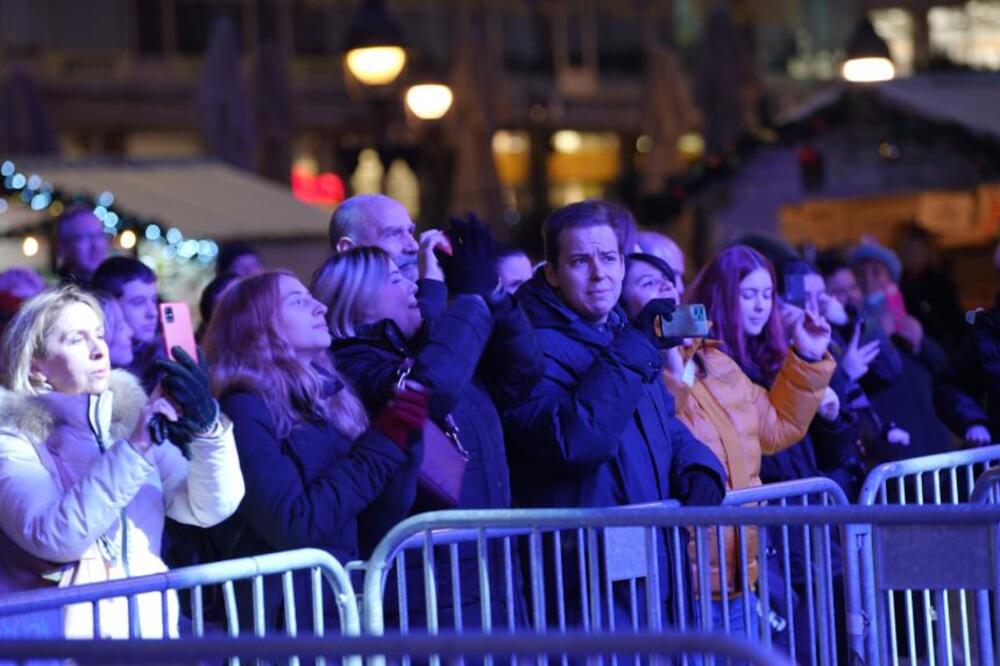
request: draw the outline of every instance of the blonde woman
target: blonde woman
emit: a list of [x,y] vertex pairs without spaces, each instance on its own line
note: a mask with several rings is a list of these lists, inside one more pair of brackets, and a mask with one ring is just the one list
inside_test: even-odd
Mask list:
[[[338,366],[352,381],[370,413],[376,413],[390,397],[403,372],[430,392],[430,417],[443,432],[455,433],[469,457],[456,508],[508,508],[511,503],[509,473],[497,404],[513,401],[535,381],[540,370],[540,355],[529,323],[520,308],[503,292],[485,294],[466,291],[468,284],[454,280],[447,286],[452,299],[446,310],[426,324],[416,301],[417,286],[403,275],[388,254],[377,248],[355,248],[330,257],[313,278],[312,291],[329,309],[327,319],[334,337],[333,350]],[[460,548],[461,607],[452,607],[453,597],[446,580],[438,593],[441,626],[477,627],[481,617],[475,548]],[[492,594],[493,617],[507,617],[510,610],[516,624],[522,621],[523,601],[517,594],[510,609],[500,595]],[[417,491],[415,510],[446,508],[439,497]],[[410,627],[419,625],[424,608],[418,590],[410,595]],[[459,242],[452,238],[455,257],[461,258],[469,243],[470,225],[458,225]],[[505,589],[504,575],[498,566],[490,582],[491,590]],[[495,564],[503,561],[503,553],[493,552],[488,559]],[[414,479],[398,478],[397,485],[414,484]],[[418,583],[423,579],[415,570],[409,579]],[[489,289],[496,287],[496,279],[491,279]],[[461,624],[455,615],[461,608]]]
[[[212,384],[224,412],[232,420],[246,480],[247,496],[233,517],[211,531],[211,539],[228,558],[307,547],[323,548],[344,563],[358,558],[358,517],[384,490],[389,479],[402,468],[419,466],[419,444],[414,442],[426,416],[426,397],[417,390],[400,391],[369,421],[361,402],[338,376],[328,356],[331,339],[324,316],[327,311],[290,272],[273,271],[242,279],[225,290],[215,309],[204,339],[207,355],[212,365]],[[266,619],[270,627],[283,623],[281,579],[272,576],[265,580]],[[312,625],[308,574],[295,579],[299,629]],[[247,601],[239,605],[245,621],[252,621],[249,586],[237,586],[238,594]],[[397,519],[404,517],[408,506],[397,512]]]
[[[165,516],[184,523],[210,527],[233,513],[243,496],[243,484],[231,428],[217,419],[218,412],[209,393],[198,394],[199,381],[208,382],[192,359],[166,364],[164,387],[168,397],[147,398],[134,376],[111,368],[101,307],[93,297],[72,286],[38,295],[24,304],[3,335],[3,388],[0,397],[0,594],[115,579],[166,571],[159,554]],[[139,596],[137,633],[145,639],[176,635],[177,601],[173,594],[168,595],[168,621],[164,627],[159,594]],[[64,632],[69,637],[92,637],[94,630],[89,608],[72,606],[58,622],[65,627],[35,627],[35,635]],[[127,637],[128,607],[123,599],[100,603],[101,637]],[[189,460],[173,444],[154,445],[150,425],[156,415],[171,421],[168,432],[190,432]]]

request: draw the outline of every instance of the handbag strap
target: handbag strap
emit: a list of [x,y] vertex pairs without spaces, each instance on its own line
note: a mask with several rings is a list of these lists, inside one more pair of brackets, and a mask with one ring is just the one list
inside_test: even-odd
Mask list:
[[[459,452],[466,458],[470,457],[469,452],[465,449],[460,440],[460,429],[451,414],[447,414],[444,418],[441,429]],[[411,357],[406,357],[397,370],[396,375],[395,387],[396,391],[403,391],[406,381],[412,372],[416,361]]]

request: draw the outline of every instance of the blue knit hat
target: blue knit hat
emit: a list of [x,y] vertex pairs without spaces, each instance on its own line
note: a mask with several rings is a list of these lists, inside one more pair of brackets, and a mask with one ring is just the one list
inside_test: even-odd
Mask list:
[[898,283],[901,277],[902,269],[901,261],[894,251],[876,242],[862,242],[850,254],[849,263],[852,269],[856,269],[864,261],[873,260],[882,263],[888,270],[894,282]]

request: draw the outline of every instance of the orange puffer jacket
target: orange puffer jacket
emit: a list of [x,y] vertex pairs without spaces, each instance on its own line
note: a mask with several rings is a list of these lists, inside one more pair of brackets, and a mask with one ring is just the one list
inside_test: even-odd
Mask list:
[[[817,410],[836,365],[829,353],[819,362],[807,362],[794,353],[789,353],[770,391],[752,382],[729,356],[722,351],[718,342],[707,340],[692,360],[695,370],[691,385],[664,371],[664,378],[675,399],[677,415],[698,439],[712,450],[726,468],[728,489],[734,490],[761,485],[759,473],[762,454],[774,454],[794,445],[803,438]],[[730,596],[741,593],[743,582],[735,528],[725,528],[726,578]],[[755,530],[747,530],[745,544],[748,565],[745,573],[751,590],[757,579],[757,535]],[[719,553],[715,530],[710,530],[708,541],[713,597],[720,597]],[[689,547],[692,561],[696,562],[694,537]],[[697,592],[697,574],[694,579]]]

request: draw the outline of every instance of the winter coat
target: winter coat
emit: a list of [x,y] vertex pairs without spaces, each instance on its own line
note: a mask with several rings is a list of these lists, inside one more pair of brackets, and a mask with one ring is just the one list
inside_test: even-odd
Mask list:
[[534,385],[526,398],[505,412],[516,503],[529,507],[601,507],[668,500],[678,475],[695,465],[715,475],[723,488],[725,476],[717,457],[675,417],[673,398],[658,379],[662,363],[659,352],[639,331],[627,325],[624,312],[616,306],[605,325],[595,325],[580,318],[558,296],[539,271],[517,294],[535,329],[545,360],[544,377]]
[[[533,386],[527,397],[504,412],[516,504],[528,507],[604,507],[662,501],[671,498],[679,475],[694,468],[711,474],[723,490],[726,476],[716,456],[675,417],[673,399],[660,378],[661,360],[659,352],[641,332],[626,323],[624,312],[616,306],[606,324],[598,325],[584,320],[566,305],[539,272],[520,288],[517,295],[535,328],[545,361],[544,376]],[[566,598],[572,599],[572,589],[581,582],[573,579],[576,559],[569,555],[564,563]],[[628,591],[615,588],[616,613],[621,621],[628,622]],[[673,617],[669,611],[670,577],[660,570],[663,617]],[[576,614],[579,603],[568,602],[567,613]],[[660,563],[671,561],[665,547],[659,558]],[[577,623],[582,619],[573,615],[566,622]]]
[[[750,381],[735,361],[722,351],[720,342],[708,340],[693,359],[696,369],[691,385],[675,378],[668,370],[663,375],[676,401],[678,418],[690,429],[693,435],[711,449],[726,468],[729,490],[760,486],[761,455],[777,453],[797,443],[805,434],[815,414],[836,365],[829,355],[819,362],[809,363],[793,353],[789,353],[770,391]],[[734,528],[726,528],[726,583],[731,595],[742,589],[738,544]],[[749,530],[746,543],[748,583],[752,586],[757,580],[757,534]],[[711,531],[709,543],[713,595],[720,593],[717,532]]]
[[910,446],[899,447],[901,457],[909,458],[951,451],[954,447],[948,428],[961,437],[971,425],[988,425],[989,418],[975,400],[959,387],[958,377],[946,353],[932,338],[925,336],[919,352],[914,353],[907,342],[895,336],[891,339],[902,361],[902,373],[896,381],[886,382],[875,376],[862,378],[862,384],[872,404],[886,426],[897,425],[910,433]]
[[[215,552],[225,559],[310,547],[323,549],[343,563],[358,559],[358,515],[383,492],[389,479],[409,462],[406,452],[380,432],[372,428],[352,442],[329,422],[308,422],[296,424],[289,435],[280,438],[268,406],[260,396],[246,391],[235,391],[221,397],[221,409],[232,421],[248,493],[233,516],[209,532]],[[265,620],[269,627],[283,627],[283,596],[280,576],[265,577]],[[294,575],[298,624],[304,628],[312,625],[308,571]],[[236,585],[242,624],[253,621],[250,583]],[[335,619],[335,605],[327,599],[326,610]]]
[[960,350],[954,357],[959,383],[970,396],[983,399],[990,422],[990,430],[994,442],[1000,441],[1000,295],[991,309],[977,314],[974,326],[969,328]]
[[[189,460],[174,446],[166,442],[140,455],[125,439],[133,430],[147,397],[133,376],[112,370],[109,391],[97,396],[69,395],[52,392],[36,398],[0,389],[0,594],[158,573],[167,569],[159,555],[165,516],[186,524],[209,527],[232,515],[243,496],[244,487],[231,426],[219,424],[214,431],[188,444]],[[159,593],[138,596],[139,633],[145,639],[177,634],[177,601],[175,593],[167,594],[169,625],[164,628]],[[101,603],[101,637],[126,638],[128,611],[124,599]],[[89,607],[75,606],[66,611],[65,630],[70,637],[91,637],[94,631]]]
[[[414,360],[410,378],[430,389],[430,416],[441,427],[449,414],[457,427],[461,443],[470,456],[457,509],[509,508],[511,504],[510,481],[502,426],[496,404],[503,405],[525,393],[540,373],[540,355],[529,322],[510,296],[499,300],[490,308],[480,297],[457,296],[442,314],[429,321],[411,342],[405,339],[394,322],[388,320],[358,328],[356,337],[334,341],[333,348],[337,368],[353,382],[370,414],[376,414],[392,396],[400,368],[407,359]],[[477,565],[479,559],[474,546],[460,547],[459,560],[463,623],[465,627],[478,626],[481,617]],[[507,612],[501,591],[506,588],[501,570],[504,553],[490,551],[493,618],[506,618]],[[407,577],[413,589],[410,596],[410,622],[424,613],[421,589],[422,575],[417,567]],[[450,578],[440,577],[437,596],[444,626],[451,625],[452,599]],[[366,514],[367,522],[383,532],[392,525],[373,510]],[[415,475],[397,479],[393,485],[416,484]],[[521,620],[523,600],[515,593],[515,614]],[[436,508],[418,499],[415,509]],[[438,571],[447,571],[450,563],[442,558]],[[378,533],[367,539],[373,545]]]

